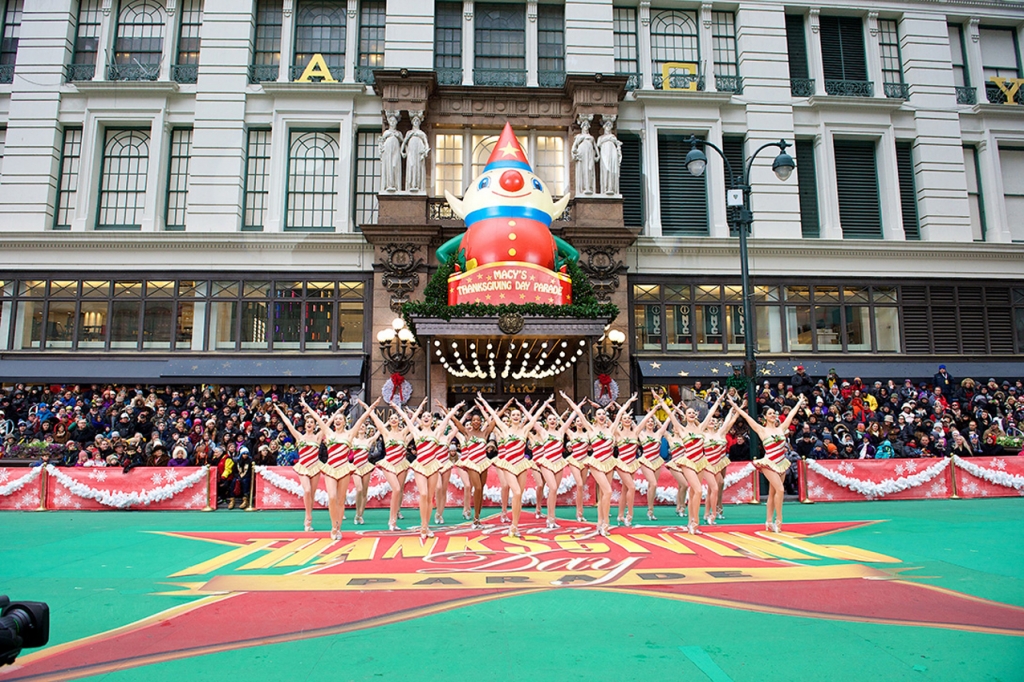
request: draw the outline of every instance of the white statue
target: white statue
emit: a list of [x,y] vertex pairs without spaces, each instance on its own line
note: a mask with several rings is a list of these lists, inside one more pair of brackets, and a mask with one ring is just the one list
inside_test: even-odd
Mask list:
[[595,163],[597,155],[597,150],[593,136],[589,133],[592,114],[580,114],[579,123],[582,132],[575,136],[571,151],[572,159],[576,162],[575,171],[576,196],[592,196],[595,192]]
[[389,128],[383,132],[378,141],[378,152],[382,163],[381,176],[381,192],[396,192],[400,189],[401,181],[402,135],[396,128],[399,116],[399,112],[387,112],[386,116]]
[[619,189],[620,169],[622,158],[621,142],[612,131],[616,116],[604,117],[602,124],[603,133],[598,139],[597,144],[599,156],[601,191],[604,196],[618,196],[620,193]]
[[401,148],[401,155],[406,158],[406,191],[410,193],[420,193],[424,192],[426,158],[430,151],[427,136],[420,128],[424,111],[411,111],[412,129],[407,132]]

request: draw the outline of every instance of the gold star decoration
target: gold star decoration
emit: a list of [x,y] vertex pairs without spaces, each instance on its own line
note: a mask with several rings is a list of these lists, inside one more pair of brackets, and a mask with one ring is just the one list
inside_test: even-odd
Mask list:
[[499,295],[499,299],[505,299],[506,297],[505,293],[500,293]]
[[773,361],[767,361],[765,364],[769,366],[775,366],[777,362]]
[[794,373],[795,372],[798,370],[798,366],[794,366],[793,369]]
[[650,365],[651,369],[660,369],[661,365],[662,364],[655,362],[651,362]]
[[520,294],[520,298],[521,300],[525,300],[526,299],[526,295],[524,294]]
[[519,151],[517,147],[510,142],[500,149],[503,156],[509,156],[516,157],[519,155]]
[[762,375],[770,375],[770,371],[767,369],[762,369],[761,372]]
[[689,376],[689,373],[684,370],[680,370],[678,373],[678,376],[683,377]]
[[719,369],[717,368],[712,368],[711,371],[713,374],[717,374],[719,373]]
[[732,367],[732,363],[730,362],[726,362],[723,364],[727,367]]

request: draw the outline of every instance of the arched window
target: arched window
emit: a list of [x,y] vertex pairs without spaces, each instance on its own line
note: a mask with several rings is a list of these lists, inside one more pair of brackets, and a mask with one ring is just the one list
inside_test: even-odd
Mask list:
[[346,2],[321,1],[300,3],[296,13],[295,34],[294,65],[292,69],[292,80],[299,77],[314,54],[321,54],[335,79],[341,81],[344,77],[346,42]]
[[159,74],[162,55],[165,24],[165,15],[163,7],[153,0],[125,0],[120,7],[114,50],[114,60],[110,68],[109,76],[111,80],[156,80]]
[[145,198],[148,169],[150,132],[145,130],[107,130],[102,164],[97,229],[140,229],[145,206]]
[[332,132],[293,131],[290,138],[287,204],[286,211],[286,230],[333,230],[336,195],[337,166],[339,151],[338,133]]
[[651,33],[652,71],[655,88],[660,88],[662,84],[662,67],[665,63],[678,62],[699,64],[698,30],[695,12],[673,11],[658,11],[652,18],[650,27]]

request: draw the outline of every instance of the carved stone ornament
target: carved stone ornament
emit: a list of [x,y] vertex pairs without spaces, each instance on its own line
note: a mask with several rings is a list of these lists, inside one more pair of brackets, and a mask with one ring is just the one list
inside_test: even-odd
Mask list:
[[588,275],[596,296],[601,303],[609,303],[612,295],[619,288],[619,275],[626,270],[624,262],[616,259],[618,249],[613,246],[595,246],[585,248],[581,251],[585,258],[580,260],[579,264],[581,269]]
[[424,259],[418,256],[419,247],[415,244],[409,243],[390,243],[382,247],[384,257],[380,264],[383,270],[382,283],[385,289],[391,294],[390,301],[390,309],[395,312],[400,312],[402,304],[408,302],[410,294],[418,287],[420,280],[418,271],[424,264]]
[[518,313],[505,313],[499,316],[498,321],[498,326],[501,331],[506,334],[516,334],[522,331],[525,325],[524,318]]

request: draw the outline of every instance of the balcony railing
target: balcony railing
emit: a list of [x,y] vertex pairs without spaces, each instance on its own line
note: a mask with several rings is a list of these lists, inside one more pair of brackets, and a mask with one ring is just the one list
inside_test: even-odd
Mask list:
[[[696,90],[701,91],[705,91],[705,81],[704,77],[696,74],[676,73],[672,73],[669,77],[669,89],[689,90],[694,82],[696,82]],[[664,77],[660,72],[652,75],[653,87],[656,89],[663,89],[664,83]]]
[[154,63],[144,64],[139,62],[135,62],[130,64],[121,64],[113,63],[108,66],[107,77],[109,81],[155,81],[158,79],[160,67],[158,63]]
[[13,83],[14,72],[15,64],[6,64],[4,65],[0,65],[0,84],[9,84]]
[[888,82],[883,84],[885,96],[892,99],[909,99],[910,94],[909,89],[909,85],[904,83],[890,83]]
[[621,76],[627,76],[627,81],[625,87],[625,91],[633,91],[641,88],[643,82],[641,73],[637,72],[617,72],[616,75]]
[[[986,83],[986,96],[989,103],[996,104],[1007,104],[1007,98],[1006,93],[993,83]],[[1014,99],[1014,103],[1019,104],[1024,104],[1024,101],[1021,96],[1021,90],[1018,90],[1015,94]]]
[[175,65],[171,67],[171,79],[176,82],[182,84],[193,84],[197,83],[198,73],[198,65]]
[[825,80],[825,93],[832,96],[863,97],[873,97],[873,82],[869,81],[839,80]]
[[[345,66],[333,66],[329,68],[329,72],[334,79],[340,82],[344,80],[345,72]],[[302,65],[293,65],[290,70],[290,80],[295,81],[301,77],[306,67]]]
[[715,77],[716,89],[721,92],[731,92],[735,94],[742,94],[742,77],[737,75],[735,76],[724,76],[716,75]]
[[463,70],[460,68],[437,68],[435,70],[437,77],[438,85],[461,85],[463,78]]
[[452,210],[446,199],[442,198],[430,198],[427,203],[428,211],[427,219],[430,221],[456,221],[461,219]]
[[355,66],[355,81],[372,85],[374,82],[374,77],[373,70],[379,67],[365,66]]
[[494,69],[486,68],[474,68],[474,84],[485,86],[504,86],[508,87],[525,86],[528,78],[525,70]]
[[961,105],[973,105],[977,104],[977,96],[975,87],[960,86],[956,86],[956,91],[957,103]]
[[249,83],[255,83],[270,82],[278,80],[280,69],[279,65],[275,64],[266,65],[262,64],[253,64],[249,66]]
[[69,82],[90,81],[94,78],[96,69],[94,64],[68,64],[66,67],[66,80]]
[[798,79],[790,79],[791,83],[791,94],[795,97],[809,97],[815,94],[815,80],[808,78],[800,78]]
[[538,72],[538,83],[540,87],[553,88],[559,88],[563,87],[565,80],[565,75],[564,71],[550,71],[542,70]]

